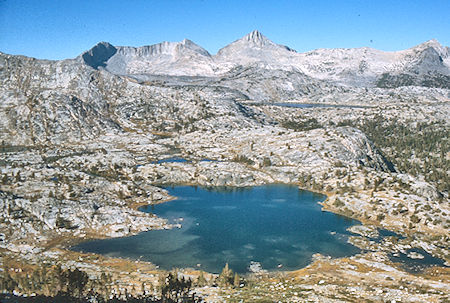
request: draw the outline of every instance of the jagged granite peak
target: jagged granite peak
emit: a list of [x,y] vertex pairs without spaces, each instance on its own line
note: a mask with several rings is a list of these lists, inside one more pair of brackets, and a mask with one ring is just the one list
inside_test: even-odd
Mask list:
[[291,51],[296,52],[288,47],[274,43],[260,32],[257,30],[255,30],[226,46],[218,51],[218,55],[224,52],[228,49],[233,48],[280,48]]
[[[120,46],[116,47],[106,42],[101,42],[82,55],[83,62],[96,69],[101,68],[114,74],[131,76],[139,81],[146,81],[150,76],[176,76],[227,77],[236,73],[230,71],[251,69],[256,70],[265,78],[269,78],[270,70],[276,74],[295,73],[299,75],[298,79],[308,77],[315,80],[330,82],[341,86],[366,87],[395,87],[409,85],[440,87],[449,87],[447,79],[450,75],[450,63],[449,48],[442,46],[435,38],[405,50],[390,52],[367,47],[353,48],[319,49],[304,53],[298,53],[287,47],[273,42],[256,29],[221,49],[213,56],[206,50],[188,39],[178,42],[165,42],[139,47]],[[297,83],[292,83],[292,87],[297,87]]]
[[433,39],[412,48],[418,53],[416,62],[417,62],[416,66],[420,65],[424,72],[429,72],[438,71],[441,73],[450,75],[450,52],[448,47],[442,46],[437,40]]
[[437,40],[433,39],[406,50],[393,52],[401,57],[393,64],[377,79],[376,86],[384,88],[394,88],[404,86],[419,86],[443,88],[450,89],[450,63],[449,48],[442,46]]
[[100,42],[97,44],[88,51],[84,52],[81,56],[85,63],[92,67],[96,69],[100,66],[106,66],[106,62],[117,52],[117,48],[116,48],[111,44],[107,42]]
[[[89,65],[95,68],[102,67],[112,73],[120,75],[153,74],[178,75],[208,75],[213,74],[212,59],[208,51],[188,39],[185,39],[180,42],[167,42],[167,41],[152,45],[138,47],[122,46],[115,47],[115,53],[109,52],[98,60],[89,60],[93,56],[87,56],[88,60],[84,60]],[[102,50],[107,46],[103,43],[100,43],[92,49],[98,48]],[[90,62],[94,61],[94,65]]]
[[250,33],[246,35],[242,38],[239,40],[241,40],[252,43],[261,47],[266,44],[274,44],[270,40],[257,30],[255,30]]
[[228,70],[238,65],[252,65],[256,63],[264,68],[273,69],[284,68],[289,70],[293,68],[293,62],[296,52],[288,47],[274,43],[258,31],[256,29],[250,33],[226,46],[218,51],[214,58],[221,66],[220,70]]
[[197,52],[209,57],[211,56],[209,52],[205,49],[192,41],[188,39],[184,39],[180,44],[180,48],[181,46],[189,48]]
[[439,43],[439,41],[435,39],[432,39],[417,45],[411,48],[411,50],[414,50],[419,52],[429,48],[433,48],[434,49],[441,55],[448,55],[448,52],[447,47],[445,47]]
[[433,47],[428,47],[421,52],[417,59],[418,59],[417,62],[421,65],[427,67],[427,69],[431,70],[438,67],[443,67],[444,58],[446,58],[442,52],[441,53]]
[[[254,30],[240,39],[237,40],[231,44],[229,45],[235,44],[239,44],[240,46],[247,47],[261,47],[259,48],[268,47],[280,47],[290,51],[295,52],[296,51],[286,46],[277,44],[272,41],[269,39],[259,31],[258,30]],[[222,48],[225,49],[226,47]]]
[[195,52],[204,56],[210,56],[208,51],[188,39],[185,39],[180,42],[169,42],[165,41],[157,44],[139,47],[133,47],[125,46],[119,47],[119,53],[124,54],[128,54],[145,57],[147,56],[168,55],[179,55],[184,52],[188,52],[190,51]]

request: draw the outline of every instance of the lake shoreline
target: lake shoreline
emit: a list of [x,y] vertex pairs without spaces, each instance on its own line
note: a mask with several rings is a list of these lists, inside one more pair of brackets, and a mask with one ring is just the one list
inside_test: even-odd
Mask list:
[[[79,244],[94,240],[101,240],[110,239],[112,238],[105,235],[96,234],[85,238],[71,237],[65,237],[54,240],[53,244],[46,246],[46,249],[54,249],[52,248],[62,249],[68,252],[73,252],[70,248]],[[299,189],[323,195],[327,198],[322,201],[315,202],[322,206],[322,210],[351,219],[353,217],[348,217],[346,213],[339,210],[331,204],[329,200],[337,194],[330,192],[316,191],[303,187],[298,183],[284,183],[278,182],[276,183],[262,184],[265,185],[286,185],[299,187]],[[142,202],[129,205],[129,207],[140,212],[141,212],[140,208],[161,204],[177,200],[177,196],[170,196],[166,199],[150,203]],[[161,184],[157,186],[164,190],[165,187],[180,186],[188,186],[204,188],[212,188],[214,187],[188,182],[183,182],[176,184]],[[374,226],[378,228],[386,228],[386,226],[381,225],[377,220],[369,220],[362,218],[357,219],[364,225]],[[226,186],[223,188],[239,189],[257,186],[263,186],[260,184],[254,184],[256,185],[234,186]],[[391,229],[387,229],[405,236],[409,236],[412,233],[407,233],[405,234],[403,230]],[[289,272],[291,271],[277,270],[275,272]],[[129,235],[125,235],[122,237],[129,237],[135,234],[130,234]],[[168,229],[177,228],[173,226],[169,226]],[[301,268],[293,270],[294,271],[301,270]],[[148,261],[144,262],[152,264],[152,263]]]
[[[301,189],[295,184],[270,184],[262,186],[246,187],[229,187],[176,186],[172,184],[164,188],[171,196],[176,197],[178,201],[169,205],[155,204],[140,208],[139,210],[151,213],[165,219],[169,219],[170,224],[182,226],[182,230],[175,229],[164,231],[168,235],[189,235],[191,230],[202,230],[205,223],[203,217],[205,212],[211,213],[208,217],[212,215],[215,219],[207,220],[208,224],[207,233],[218,228],[214,233],[226,237],[221,241],[228,243],[223,249],[237,252],[241,248],[227,245],[233,245],[230,239],[234,238],[234,233],[238,233],[242,236],[253,234],[257,225],[259,229],[265,226],[273,226],[268,230],[256,232],[260,235],[272,235],[276,237],[274,228],[278,221],[281,229],[277,232],[281,240],[289,236],[289,241],[285,240],[289,246],[296,246],[296,239],[305,237],[303,245],[320,247],[319,240],[326,235],[327,239],[327,246],[337,245],[336,239],[327,232],[322,236],[309,240],[306,235],[310,234],[304,229],[306,225],[314,233],[322,234],[321,228],[330,229],[336,231],[340,230],[340,225],[351,221],[340,221],[333,215],[324,215],[316,201],[322,201],[326,199],[324,195]],[[132,239],[113,239],[105,241],[92,241],[94,250],[89,250],[89,243],[79,246],[85,251],[98,252],[109,247],[116,252],[115,246],[125,248],[137,241],[143,245],[143,241],[153,243],[157,246],[167,246],[163,243],[155,242],[161,240],[152,239],[151,233],[134,236]],[[288,266],[288,261],[279,262],[266,269],[277,269]],[[228,226],[230,221],[235,221],[237,229],[233,234],[229,234],[229,228],[233,228],[234,224],[222,230],[218,227]],[[232,262],[233,257],[225,261],[212,272],[217,272],[226,262],[230,263],[230,267],[234,268],[232,263],[242,259],[242,256]],[[180,213],[174,218],[160,213],[162,209],[171,209],[171,212]],[[198,264],[202,264],[206,261],[200,259],[192,264],[179,264],[174,267],[189,267]],[[213,247],[199,239],[197,245],[209,247],[205,256],[210,254]],[[148,255],[149,252],[143,251],[139,253],[145,256],[149,262],[160,264],[161,260],[157,262]],[[252,216],[265,216],[255,223],[251,228],[245,221],[254,222]],[[336,247],[327,254],[337,253],[336,257],[343,253]],[[248,239],[249,243],[259,243],[257,247],[265,244],[254,239]],[[175,259],[180,260],[186,258],[187,250],[180,256]],[[293,213],[300,211],[298,207],[305,208],[303,212],[299,212],[293,220]],[[240,219],[235,219],[241,216],[241,212],[246,212],[247,216]],[[245,271],[240,261],[239,274]],[[305,265],[290,266],[290,269],[297,269]],[[174,243],[180,239],[171,240],[163,240],[169,243]],[[252,254],[258,254],[258,250],[251,249]],[[257,259],[252,260],[264,263],[262,259]],[[203,238],[208,240],[209,236],[205,234]],[[346,227],[340,231],[346,233]],[[258,222],[265,222],[261,227]],[[167,254],[167,259],[174,258]],[[269,197],[261,196],[263,192]],[[295,231],[296,237],[290,234]],[[194,219],[199,222],[189,222]],[[317,250],[310,254],[321,252]],[[190,198],[195,199],[188,203]],[[159,258],[160,253],[154,256]],[[242,210],[236,212],[236,208]],[[161,233],[153,233],[158,236]],[[278,244],[274,244],[273,250]],[[219,217],[218,213],[224,215]],[[187,208],[182,205],[189,205]],[[328,221],[323,221],[326,217]],[[132,253],[136,253],[133,248]],[[309,216],[305,217],[307,212]],[[263,264],[264,269],[267,266]],[[184,195],[188,194],[188,198]]]

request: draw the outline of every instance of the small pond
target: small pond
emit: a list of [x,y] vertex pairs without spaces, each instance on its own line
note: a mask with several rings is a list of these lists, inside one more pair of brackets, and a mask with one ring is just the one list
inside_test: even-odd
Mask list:
[[352,255],[361,251],[347,242],[349,234],[345,229],[360,222],[331,213],[321,211],[321,207],[317,202],[325,200],[326,196],[299,189],[295,186],[285,185],[268,185],[248,188],[219,188],[211,189],[189,186],[178,186],[165,188],[178,200],[141,208],[142,211],[149,212],[168,219],[172,223],[181,223],[183,227],[170,230],[152,231],[129,237],[85,242],[72,249],[80,251],[93,252],[116,257],[124,257],[149,261],[165,269],[191,267],[218,273],[227,261],[234,271],[241,273],[248,272],[248,267],[251,261],[259,262],[266,270],[292,270],[308,265],[311,261],[312,255],[316,253],[338,257]]
[[274,103],[273,105],[285,107],[304,108],[356,108],[361,109],[366,108],[370,108],[370,106],[358,105],[335,104],[315,103],[298,103],[289,102],[285,103]]
[[[424,250],[420,248],[413,248],[406,251],[406,254],[403,253],[389,254],[389,257],[392,262],[400,263],[401,267],[405,270],[411,273],[420,273],[425,269],[430,266],[446,266],[444,260],[435,257],[428,253]],[[414,257],[414,253],[416,256],[418,257]]]

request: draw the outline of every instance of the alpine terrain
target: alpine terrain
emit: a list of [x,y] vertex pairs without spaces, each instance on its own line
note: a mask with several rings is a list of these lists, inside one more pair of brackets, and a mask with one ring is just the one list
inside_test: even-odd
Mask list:
[[[64,293],[80,297],[125,298],[151,295],[159,298],[167,273],[151,263],[71,251],[70,246],[84,240],[125,236],[153,229],[177,228],[166,220],[137,210],[139,206],[164,202],[173,198],[160,186],[170,184],[243,187],[273,183],[297,184],[300,188],[327,194],[322,209],[359,220],[361,225],[353,226],[348,241],[363,250],[355,256],[335,259],[315,254],[309,266],[294,272],[265,272],[262,268],[244,277],[224,279],[232,271],[228,267],[219,275],[186,268],[174,270],[175,276],[193,280],[188,291],[208,302],[350,302],[442,302],[449,300],[450,156],[450,49],[434,39],[402,51],[388,52],[365,47],[354,49],[320,49],[303,53],[273,42],[257,30],[220,49],[215,56],[188,39],[140,47],[116,46],[102,41],[76,58],[57,61],[43,60],[0,53],[0,206],[3,210],[0,214],[0,288],[8,294],[53,296]],[[408,261],[435,259],[436,266],[425,266],[418,271],[407,269]],[[389,235],[378,238],[381,229]],[[403,264],[395,256],[405,256]]]

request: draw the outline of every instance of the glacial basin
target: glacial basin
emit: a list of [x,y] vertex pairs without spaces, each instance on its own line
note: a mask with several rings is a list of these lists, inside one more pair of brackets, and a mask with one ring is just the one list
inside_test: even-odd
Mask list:
[[295,186],[287,185],[267,185],[247,188],[216,188],[212,189],[190,186],[177,186],[165,188],[178,199],[166,203],[143,207],[141,211],[150,212],[167,219],[172,223],[180,223],[183,227],[170,230],[159,230],[146,232],[130,237],[91,241],[80,244],[72,249],[80,251],[99,253],[104,255],[149,261],[164,269],[192,267],[211,272],[218,273],[227,262],[234,271],[241,273],[248,272],[248,267],[251,261],[259,262],[265,270],[291,270],[303,267],[310,263],[313,254],[318,253],[335,257],[349,256],[361,251],[347,242],[349,234],[345,229],[360,222],[321,210],[321,206],[317,203],[326,199],[324,195],[302,190]]

